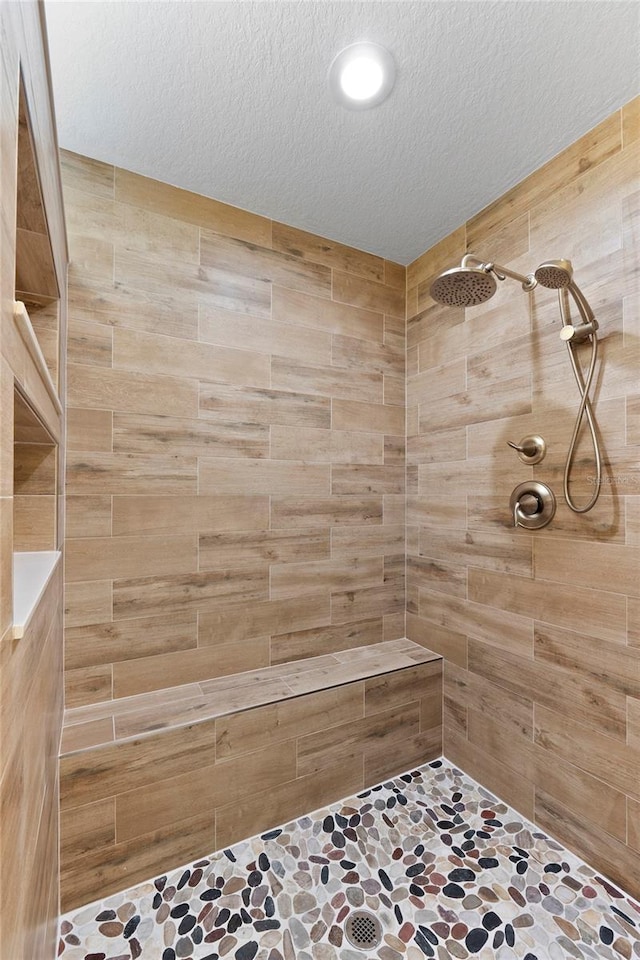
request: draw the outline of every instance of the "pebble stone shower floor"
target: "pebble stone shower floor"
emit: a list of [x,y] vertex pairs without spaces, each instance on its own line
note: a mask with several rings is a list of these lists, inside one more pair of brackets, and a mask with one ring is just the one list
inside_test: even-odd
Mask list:
[[[443,758],[250,840],[66,915],[60,922],[59,955],[66,960],[213,960],[224,957],[238,960],[421,960],[425,957],[560,960],[567,958],[640,958],[640,905]],[[349,945],[344,934],[346,917],[359,908],[378,918],[384,930],[381,944],[368,952]]]

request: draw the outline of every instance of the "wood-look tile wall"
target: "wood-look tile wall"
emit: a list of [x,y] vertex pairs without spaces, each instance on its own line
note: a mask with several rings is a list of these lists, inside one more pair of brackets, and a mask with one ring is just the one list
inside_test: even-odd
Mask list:
[[71,707],[404,636],[404,446],[405,268],[381,259],[203,197],[68,153],[62,163],[71,250],[69,351],[66,567],[66,704]]
[[[640,892],[640,540],[639,536],[640,452],[640,100],[635,100],[408,266],[407,635],[445,656],[445,751],[447,756],[636,895]],[[489,302],[466,311],[436,305],[429,295],[430,278],[442,269],[454,265],[467,250],[527,274],[545,259],[571,258],[577,281],[592,304],[601,325],[595,408],[606,461],[600,499],[590,514],[574,515],[562,499],[562,472],[579,400],[565,346],[560,341],[556,293],[539,287],[529,296],[507,280]],[[553,524],[535,533],[514,529],[508,505],[511,489],[532,476],[550,484],[559,500]],[[533,469],[522,464],[505,442],[539,432],[549,444],[547,458]],[[571,490],[580,503],[593,492],[594,470],[588,442],[580,442]]]
[[442,660],[437,660],[209,720],[66,755],[61,759],[62,907],[65,911],[172,868],[335,801],[440,755],[442,747]]
[[[42,294],[46,307],[35,324],[48,361],[55,362],[54,377],[64,385],[64,363],[58,363],[57,352],[64,344],[66,248],[57,148],[45,47],[44,14],[40,4],[30,1],[0,5],[0,314],[0,957],[7,960],[53,960],[56,954],[57,919],[59,910],[58,761],[63,708],[62,635],[62,564],[57,567],[20,639],[14,640],[12,551],[59,548],[56,494],[61,477],[55,463],[55,444],[63,448],[63,424],[14,319],[14,301],[27,293]],[[40,419],[21,401],[25,395]],[[55,338],[50,322],[55,311]]]

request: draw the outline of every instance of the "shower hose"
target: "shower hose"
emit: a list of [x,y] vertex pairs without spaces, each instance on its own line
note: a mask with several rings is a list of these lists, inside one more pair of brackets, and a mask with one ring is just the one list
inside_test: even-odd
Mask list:
[[[589,399],[589,394],[594,374],[598,351],[597,335],[595,331],[591,334],[591,357],[585,380],[574,352],[575,345],[568,341],[567,346],[572,367],[581,398],[569,447],[564,471],[563,486],[564,497],[570,509],[576,513],[585,513],[592,509],[599,497],[601,486],[601,455],[594,417]],[[575,504],[569,492],[569,479],[583,416],[586,416],[593,446],[595,467],[595,491],[587,503],[581,507]],[[561,317],[563,326],[569,325],[563,291],[559,290],[558,295]],[[582,303],[572,290],[574,299],[584,322],[588,322],[588,317]]]

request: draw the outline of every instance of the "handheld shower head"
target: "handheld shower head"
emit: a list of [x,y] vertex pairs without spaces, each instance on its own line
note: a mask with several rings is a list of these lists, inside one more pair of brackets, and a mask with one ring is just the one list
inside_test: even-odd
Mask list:
[[482,303],[494,296],[497,286],[496,281],[493,275],[478,267],[471,267],[459,266],[447,270],[439,274],[431,284],[430,293],[434,300],[445,305],[467,307]]
[[572,283],[573,270],[571,262],[564,259],[554,260],[543,262],[536,270],[534,276],[538,283],[546,288],[553,289],[560,289],[569,287]]

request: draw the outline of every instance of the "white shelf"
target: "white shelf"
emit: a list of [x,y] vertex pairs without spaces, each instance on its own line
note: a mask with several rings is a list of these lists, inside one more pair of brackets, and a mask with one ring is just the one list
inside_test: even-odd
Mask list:
[[13,557],[13,639],[22,639],[31,617],[61,557],[61,551],[39,551],[37,552],[14,552]]

